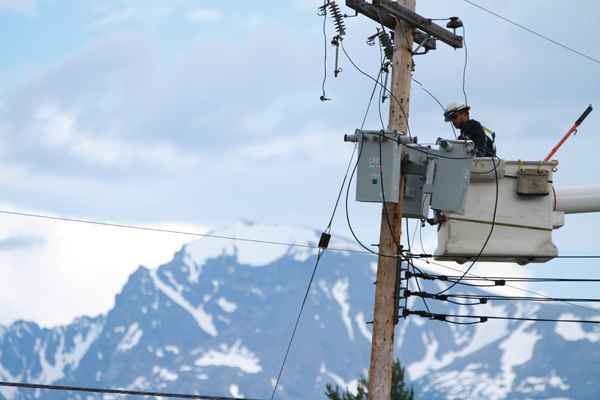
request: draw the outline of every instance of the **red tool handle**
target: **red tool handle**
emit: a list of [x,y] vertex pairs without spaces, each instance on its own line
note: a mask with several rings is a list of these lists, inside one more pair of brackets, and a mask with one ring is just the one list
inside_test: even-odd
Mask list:
[[562,139],[557,145],[544,160],[545,161],[549,161],[550,159],[562,145],[568,138],[571,134],[584,120],[591,112],[593,109],[591,103],[582,115],[581,115],[574,125]]

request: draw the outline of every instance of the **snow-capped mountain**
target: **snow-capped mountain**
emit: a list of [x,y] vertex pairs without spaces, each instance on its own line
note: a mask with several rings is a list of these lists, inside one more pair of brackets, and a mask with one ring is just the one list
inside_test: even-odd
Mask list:
[[[260,224],[241,223],[182,247],[172,261],[153,271],[140,266],[117,297],[115,307],[105,316],[78,319],[68,326],[42,330],[33,322],[18,322],[0,330],[0,377],[3,381],[217,396],[262,399],[271,398],[317,258],[315,247],[281,245],[287,243],[316,246],[321,233],[315,230]],[[600,328],[590,324],[495,320],[475,325],[456,325],[412,316],[400,322],[396,331],[396,351],[419,398],[466,399],[596,399],[600,391]],[[323,398],[326,383],[352,388],[360,375],[366,376],[369,368],[372,312],[374,302],[376,258],[368,254],[327,250],[320,261],[274,398],[279,399]],[[595,312],[575,307],[494,301],[473,307],[442,303],[434,304],[438,313],[576,319],[598,318]],[[0,395],[9,400],[27,399],[104,398],[99,394],[0,387]],[[357,249],[351,242],[333,237],[330,249]],[[423,301],[409,297],[410,309],[424,309]],[[433,282],[423,282],[422,289],[432,292],[440,288]],[[229,240],[224,237],[266,241],[270,244],[241,240]]]

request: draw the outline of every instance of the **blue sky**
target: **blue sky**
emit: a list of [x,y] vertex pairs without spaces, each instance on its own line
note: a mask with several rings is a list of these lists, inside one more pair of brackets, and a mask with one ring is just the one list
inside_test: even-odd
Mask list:
[[[353,149],[342,137],[360,127],[374,83],[356,70],[344,55],[340,56],[341,75],[333,77],[333,48],[323,38],[323,18],[317,15],[320,0],[229,2],[180,0],[0,0],[0,209],[87,220],[201,232],[228,226],[241,219],[301,225],[323,230],[327,225]],[[473,117],[498,133],[498,155],[506,159],[543,159],[590,103],[600,106],[600,65],[510,24],[462,0],[418,0],[417,12],[431,18],[460,17],[465,24],[467,49],[466,90]],[[8,324],[17,319],[34,320],[45,326],[67,323],[79,315],[106,312],[129,274],[141,264],[152,268],[167,260],[190,238],[0,215],[0,323]],[[477,4],[596,59],[600,59],[598,16],[600,8],[596,1],[579,1],[566,7],[559,1],[504,1],[479,0]],[[600,145],[600,110],[594,111],[557,154],[560,163],[555,186],[600,184],[596,150]],[[415,58],[415,78],[444,105],[453,100],[465,100],[462,89],[465,52],[439,43],[437,50]],[[415,83],[411,92],[410,129],[422,144],[453,135],[437,103]],[[566,226],[555,232],[554,240],[562,254],[599,254],[598,214],[567,215]],[[366,46],[366,38],[376,32],[377,25],[365,17],[346,18],[345,49],[359,67],[371,75],[378,74],[379,48]],[[380,223],[380,205],[350,203],[353,227],[365,243],[377,243]],[[559,261],[527,267],[527,272],[548,275],[568,270],[592,275],[598,261]],[[350,237],[342,208],[335,218],[332,233]],[[325,46],[328,54],[325,90],[330,102],[320,102]],[[381,129],[376,101],[364,127]],[[329,41],[335,32],[330,17],[324,26]],[[426,228],[422,235],[435,238],[435,228]],[[381,109],[385,121],[389,105],[387,101]],[[342,13],[354,14],[341,3]]]

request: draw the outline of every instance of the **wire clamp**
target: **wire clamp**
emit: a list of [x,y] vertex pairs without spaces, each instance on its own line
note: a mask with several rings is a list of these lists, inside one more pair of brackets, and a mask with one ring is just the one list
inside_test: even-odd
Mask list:
[[320,240],[318,246],[319,248],[324,250],[327,249],[331,236],[330,234],[323,232],[321,235]]

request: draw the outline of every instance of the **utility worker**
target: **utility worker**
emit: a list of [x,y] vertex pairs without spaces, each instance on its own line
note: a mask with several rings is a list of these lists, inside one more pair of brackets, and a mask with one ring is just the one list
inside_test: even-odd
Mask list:
[[469,118],[469,113],[470,107],[458,101],[453,101],[447,105],[444,115],[446,122],[452,122],[455,128],[459,129],[461,134],[457,139],[464,140],[472,140],[475,146],[476,156],[482,157],[493,156],[493,143],[486,135],[481,124],[477,121]]

